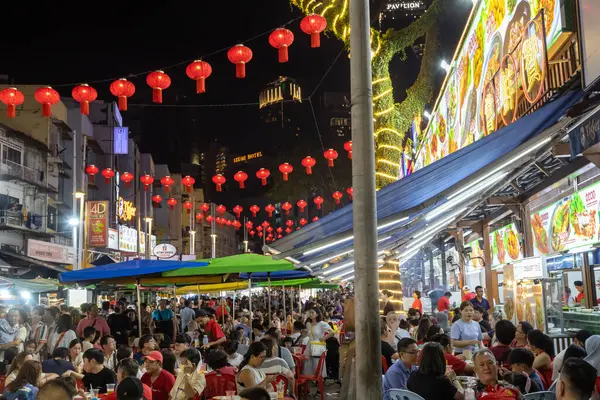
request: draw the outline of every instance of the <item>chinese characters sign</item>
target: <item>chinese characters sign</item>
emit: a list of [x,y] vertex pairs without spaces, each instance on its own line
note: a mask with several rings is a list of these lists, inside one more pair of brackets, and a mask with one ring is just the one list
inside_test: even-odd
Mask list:
[[118,203],[117,214],[120,220],[129,221],[133,220],[136,215],[136,207],[134,207],[133,202],[125,200],[121,197],[118,197]]
[[91,247],[107,247],[108,217],[108,201],[87,201],[87,215],[88,245]]

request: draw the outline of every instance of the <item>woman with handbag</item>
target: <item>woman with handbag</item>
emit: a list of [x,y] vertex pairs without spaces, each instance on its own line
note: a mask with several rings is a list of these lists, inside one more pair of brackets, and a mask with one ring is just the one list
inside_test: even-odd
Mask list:
[[[306,325],[309,335],[309,341],[304,353],[308,358],[303,364],[303,375],[314,375],[316,371],[321,354],[326,351],[326,341],[334,332],[327,322],[322,321],[320,313],[318,309],[311,309],[307,311]],[[323,366],[321,373],[325,376],[327,367]]]

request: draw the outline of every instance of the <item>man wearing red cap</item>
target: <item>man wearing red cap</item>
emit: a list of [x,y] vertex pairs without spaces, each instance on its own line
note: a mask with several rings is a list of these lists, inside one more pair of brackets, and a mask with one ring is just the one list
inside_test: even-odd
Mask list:
[[141,379],[142,383],[148,385],[152,391],[152,400],[168,400],[169,394],[175,383],[175,379],[173,375],[162,368],[163,358],[162,354],[158,351],[153,351],[144,357],[144,365],[146,372]]

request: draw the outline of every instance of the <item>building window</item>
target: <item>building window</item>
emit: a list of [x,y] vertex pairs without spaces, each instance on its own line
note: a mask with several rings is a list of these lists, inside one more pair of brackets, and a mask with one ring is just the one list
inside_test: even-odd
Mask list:
[[22,163],[22,154],[20,150],[11,147],[3,144],[2,149],[2,162],[6,165],[8,160],[8,162],[21,165]]

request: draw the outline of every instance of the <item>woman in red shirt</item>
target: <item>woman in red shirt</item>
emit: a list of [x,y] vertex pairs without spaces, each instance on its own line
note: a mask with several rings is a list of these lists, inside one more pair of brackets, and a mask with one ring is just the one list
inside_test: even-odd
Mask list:
[[141,382],[151,387],[153,400],[169,400],[169,394],[175,383],[175,378],[173,375],[162,368],[163,356],[159,351],[152,351],[151,353],[144,357],[144,366],[147,372],[141,377]]
[[421,294],[420,291],[416,290],[415,290],[413,294],[413,298],[415,299],[411,307],[412,308],[419,310],[420,313],[423,314],[423,308],[422,303],[420,299],[421,298]]

